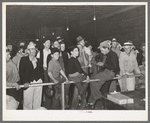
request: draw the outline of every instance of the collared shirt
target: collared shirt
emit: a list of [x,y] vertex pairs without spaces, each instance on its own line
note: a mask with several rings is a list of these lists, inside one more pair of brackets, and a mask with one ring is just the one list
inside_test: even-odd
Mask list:
[[60,72],[62,69],[58,61],[57,60],[53,60],[53,59],[49,62],[48,67],[48,72],[51,72],[53,77],[56,78],[59,76],[60,76]]
[[20,61],[23,56],[24,55],[18,54],[12,58],[12,62],[16,65],[18,70],[19,70],[19,65]]
[[34,69],[37,67],[37,61],[36,56],[33,61],[32,59],[31,61],[30,56],[29,58],[33,65]]
[[119,59],[120,73],[122,75],[126,74],[127,73],[133,73],[135,70],[136,73],[140,73],[140,71],[138,67],[138,65],[135,54],[131,52],[130,55],[126,54],[125,52],[121,52]]
[[20,80],[18,71],[16,66],[10,59],[10,61],[6,63],[6,81],[11,83],[15,83],[19,81]]
[[43,67],[47,68],[47,56],[51,53],[50,48],[48,51],[44,49],[43,50]]
[[[47,57],[51,52],[50,48],[48,51],[44,49],[43,50],[43,67],[46,68],[47,68]],[[37,55],[37,58],[40,58],[40,51]]]

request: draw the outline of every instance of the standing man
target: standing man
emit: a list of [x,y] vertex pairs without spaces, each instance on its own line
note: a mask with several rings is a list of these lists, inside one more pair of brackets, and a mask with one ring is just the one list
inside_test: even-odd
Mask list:
[[[120,54],[119,61],[120,71],[120,75],[134,75],[134,73],[139,74],[140,74],[140,72],[137,61],[136,56],[134,53],[135,52],[132,52],[133,43],[131,42],[125,42],[123,47],[125,51]],[[119,84],[121,89],[121,91],[133,91],[135,88],[135,77],[131,77],[133,78],[123,78],[119,80]]]
[[21,84],[24,84],[26,89],[24,90],[23,95],[23,109],[26,110],[33,110],[37,109],[41,107],[42,91],[42,87],[32,87],[28,88],[30,83],[42,83],[42,77],[41,70],[40,66],[39,59],[36,58],[36,55],[37,51],[35,45],[31,41],[27,47],[27,48],[29,55],[25,57],[22,57],[20,63],[19,72],[20,76]]
[[[79,49],[79,55],[78,60],[81,66],[81,67],[86,74],[89,75],[89,57],[91,54],[91,53],[90,49],[85,46],[85,39],[80,36],[78,36],[77,39],[77,46]],[[83,105],[87,104],[86,103],[86,99],[84,102],[85,102]],[[90,84],[87,84],[87,88],[89,85]],[[91,90],[88,90],[88,94],[89,92]]]
[[117,55],[119,59],[119,57],[121,52],[118,46],[119,44],[116,39],[117,38],[113,38],[112,41],[112,45],[111,50],[115,52]]
[[[6,49],[6,86],[9,87],[16,87],[13,89],[7,89],[6,92],[6,109],[11,110],[16,110],[18,107],[20,101],[21,103],[21,91],[18,89],[20,89],[20,85],[18,84],[19,80],[20,80],[18,71],[16,65],[11,61],[10,56],[11,58],[10,53],[10,51],[7,47]],[[12,100],[13,102],[13,103],[11,102]],[[13,104],[10,104],[11,103]]]
[[[119,67],[118,58],[116,54],[116,53],[111,50],[109,45],[108,42],[109,41],[105,41],[99,44],[101,45],[97,48],[99,48],[102,54],[103,53],[106,57],[106,58],[105,62],[98,62],[97,64],[98,66],[102,66],[104,69],[104,71],[100,72],[97,74],[91,77],[91,79],[99,79],[102,81],[96,82],[91,82],[90,85],[91,91],[91,95],[89,99],[89,105],[91,105],[93,109],[94,107],[94,103],[95,105],[96,101],[102,97],[102,95],[103,94],[107,94],[109,92],[109,88],[112,80],[116,73],[117,74],[119,70]],[[101,91],[100,93],[100,88],[101,90]],[[102,92],[102,93],[101,95],[101,93]]]
[[[44,83],[46,83],[50,81],[49,78],[47,70],[48,66],[47,68],[47,58],[50,53],[51,55],[50,44],[51,43],[49,39],[44,39],[43,44],[44,48],[37,54],[37,58],[41,59],[40,60],[40,64],[43,68],[43,77]],[[43,103],[44,101],[43,106],[44,104],[45,108],[50,109],[51,101],[52,100],[48,98],[45,94],[46,93],[44,93],[43,94]],[[43,86],[43,92],[46,92],[45,91],[45,89],[49,86],[45,86],[44,88]]]

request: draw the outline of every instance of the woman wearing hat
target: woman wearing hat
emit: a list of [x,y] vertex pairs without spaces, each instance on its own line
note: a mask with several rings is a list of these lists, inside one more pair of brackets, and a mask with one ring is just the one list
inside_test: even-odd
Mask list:
[[[124,48],[124,52],[121,52],[119,59],[120,73],[120,75],[133,75],[134,73],[139,74],[140,74],[140,69],[139,71],[138,64],[136,59],[136,55],[132,52],[131,53],[133,45],[132,42],[125,42],[123,48]],[[135,89],[135,77],[131,78],[124,78],[120,80],[119,79],[119,83],[121,90],[122,91],[130,91]]]
[[35,46],[33,42],[30,42],[28,46],[27,47],[29,55],[25,57],[22,57],[20,62],[19,71],[20,76],[21,84],[24,84],[26,89],[24,89],[23,96],[23,109],[26,110],[34,110],[40,107],[41,107],[42,90],[42,87],[30,87],[29,89],[29,84],[34,83],[42,83],[42,77],[40,65],[39,60],[40,59],[36,58],[37,51]]

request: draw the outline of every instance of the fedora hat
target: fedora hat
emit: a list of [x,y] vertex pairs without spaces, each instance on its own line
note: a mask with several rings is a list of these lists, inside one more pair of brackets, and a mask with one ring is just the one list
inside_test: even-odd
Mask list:
[[80,36],[77,37],[77,42],[81,42],[79,41],[86,39],[84,38],[83,38]]
[[57,41],[62,40],[60,42],[63,40],[65,40],[59,36],[57,36],[56,39]]

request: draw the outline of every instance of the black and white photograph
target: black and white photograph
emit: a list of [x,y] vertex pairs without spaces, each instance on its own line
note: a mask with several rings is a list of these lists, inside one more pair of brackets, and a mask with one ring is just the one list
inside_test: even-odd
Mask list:
[[148,2],[2,2],[2,62],[3,60],[2,69],[3,78],[2,85],[2,115],[3,121],[148,121]]

